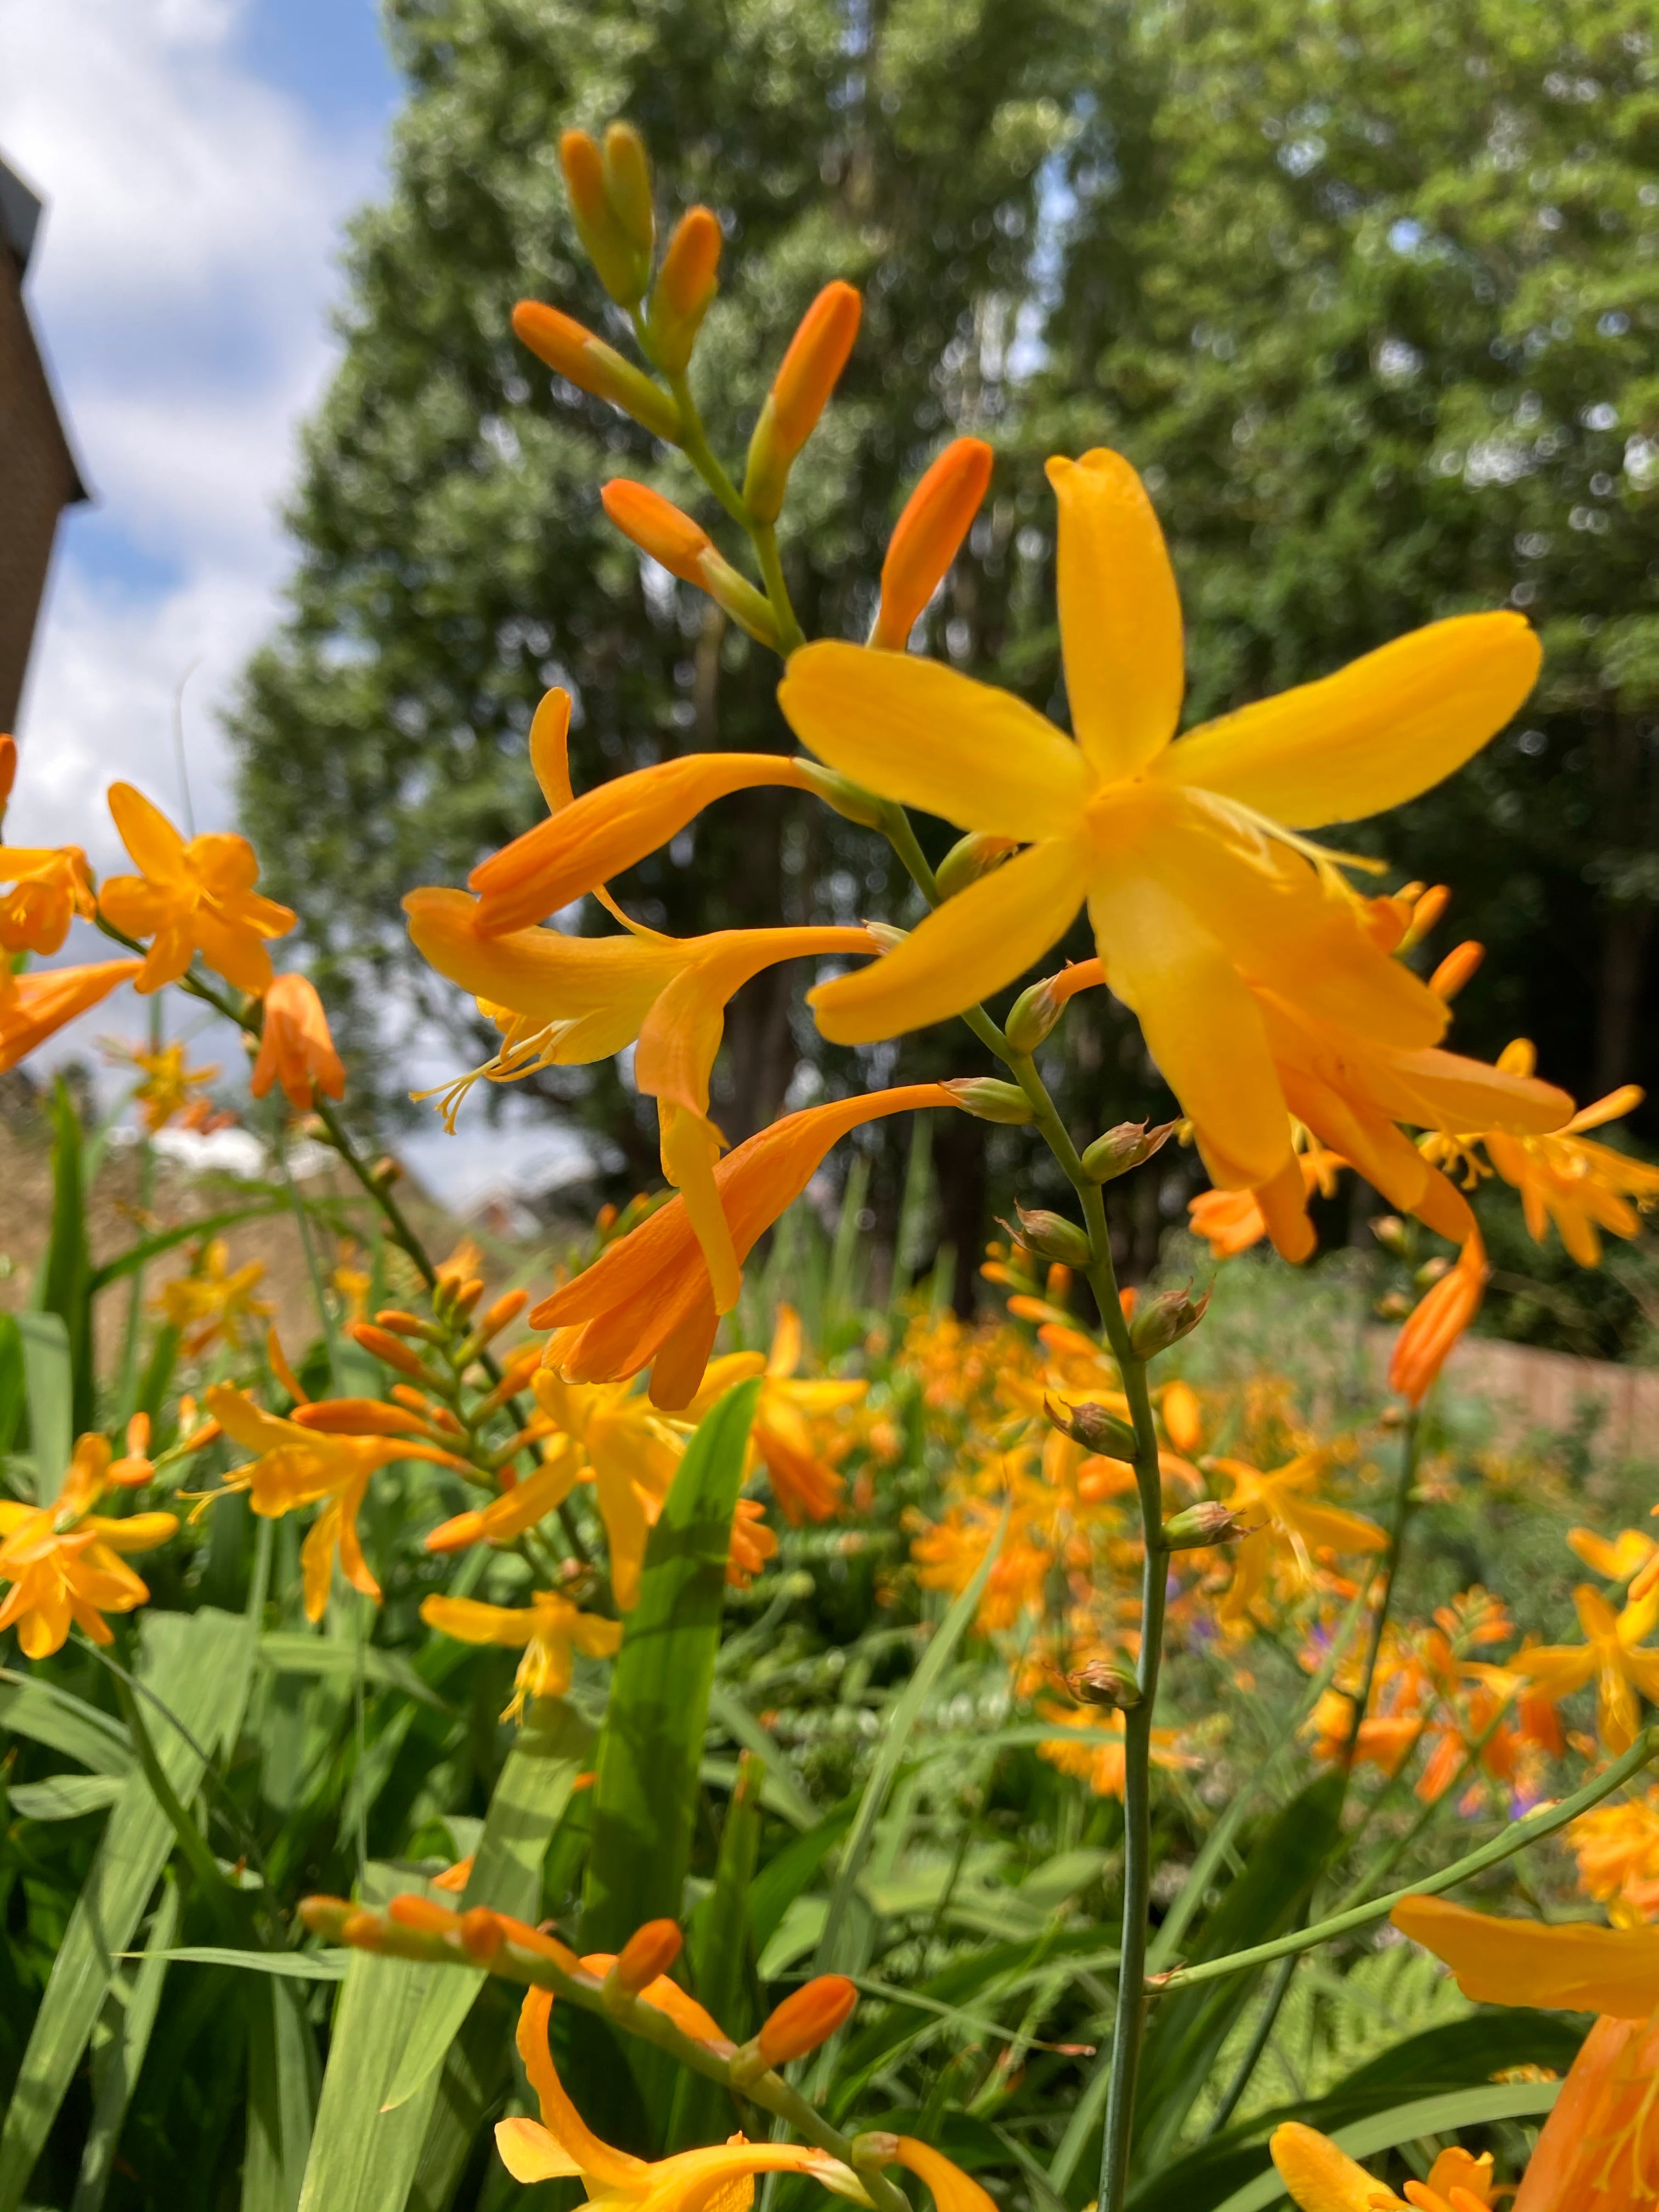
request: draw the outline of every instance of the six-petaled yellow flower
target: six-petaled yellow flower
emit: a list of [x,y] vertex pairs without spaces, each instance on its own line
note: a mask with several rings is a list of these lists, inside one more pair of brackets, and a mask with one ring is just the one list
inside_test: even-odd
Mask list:
[[542,1697],[562,1697],[571,1685],[574,1650],[595,1657],[613,1656],[621,1644],[623,1624],[581,1611],[568,1599],[553,1590],[534,1590],[528,1607],[511,1607],[435,1594],[422,1600],[420,1616],[430,1626],[465,1643],[522,1648],[524,1655],[516,1674],[514,1694],[502,1717],[519,1717],[531,1701]]
[[129,784],[117,782],[108,793],[112,816],[139,874],[113,877],[102,884],[98,902],[106,920],[130,937],[153,939],[135,986],[144,994],[182,977],[198,951],[207,965],[239,989],[258,996],[270,988],[273,974],[265,943],[291,931],[297,918],[292,910],[257,893],[258,861],[250,842],[232,832],[207,832],[186,841],[159,810]]
[[106,1437],[89,1433],[81,1437],[57,1500],[40,1507],[0,1498],[0,1581],[11,1584],[0,1607],[0,1630],[15,1626],[23,1652],[32,1659],[42,1659],[63,1647],[73,1624],[102,1646],[114,1640],[103,1614],[130,1612],[148,1600],[148,1587],[121,1555],[151,1550],[177,1532],[178,1518],[168,1512],[147,1512],[124,1517],[104,1516],[92,1510],[112,1481],[121,1487],[125,1479]]

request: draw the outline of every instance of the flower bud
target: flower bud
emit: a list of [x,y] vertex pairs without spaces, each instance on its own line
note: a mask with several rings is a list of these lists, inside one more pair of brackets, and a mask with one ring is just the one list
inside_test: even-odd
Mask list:
[[1097,1656],[1065,1678],[1068,1690],[1078,1703],[1115,1710],[1126,1710],[1142,1703],[1142,1692],[1133,1672],[1119,1660]]
[[1146,1361],[1158,1355],[1191,1332],[1201,1320],[1210,1301],[1209,1291],[1195,1301],[1190,1297],[1190,1285],[1184,1289],[1161,1293],[1138,1310],[1130,1324],[1130,1346],[1137,1357]]
[[970,832],[957,842],[945,856],[936,873],[936,884],[941,899],[949,900],[1001,863],[1018,848],[1018,841],[990,832]]
[[718,289],[717,273],[723,240],[720,222],[710,209],[699,205],[689,210],[674,231],[653,289],[648,319],[650,336],[660,366],[671,375],[680,374],[689,363],[701,323]]
[[1081,1165],[1091,1180],[1101,1184],[1109,1182],[1143,1164],[1163,1146],[1177,1126],[1173,1122],[1149,1127],[1146,1122],[1119,1124],[1093,1141],[1081,1155]]
[[418,1380],[427,1380],[427,1371],[421,1361],[399,1338],[368,1322],[358,1322],[350,1324],[349,1332],[356,1342],[379,1361]]
[[779,640],[772,610],[764,595],[728,563],[698,524],[667,500],[647,487],[627,479],[613,479],[604,486],[600,495],[607,515],[632,542],[672,574],[707,592],[746,633],[776,650]]
[[1003,1026],[1010,1048],[1024,1055],[1034,1052],[1049,1036],[1063,1012],[1068,1000],[1055,990],[1056,977],[1043,978],[1026,988],[1016,1000]]
[[1458,945],[1442,960],[1429,979],[1429,988],[1443,1001],[1449,1002],[1457,995],[1473,977],[1484,959],[1485,947],[1472,939]]
[[879,829],[885,817],[884,802],[839,773],[807,760],[798,759],[796,764],[806,786],[842,817],[866,828]]
[[608,201],[621,230],[648,268],[655,245],[655,222],[649,161],[641,133],[627,122],[614,121],[605,130],[603,155],[604,178]]
[[1093,1257],[1089,1239],[1085,1231],[1063,1217],[1046,1209],[1027,1210],[1018,1206],[1018,1240],[1040,1258],[1060,1262],[1075,1268],[1086,1268]]
[[1443,884],[1425,889],[1415,898],[1409,923],[1398,949],[1402,953],[1410,951],[1425,938],[1441,919],[1450,902],[1451,894],[1449,887]]
[[1016,1085],[992,1078],[951,1079],[941,1086],[950,1092],[956,1105],[975,1117],[993,1122],[1012,1126],[1028,1126],[1034,1119],[1033,1110],[1024,1093]]
[[629,1940],[617,1957],[609,1978],[619,1988],[635,1996],[666,1972],[679,1954],[684,1942],[682,1930],[672,1919],[660,1918],[644,1923]]
[[463,1948],[477,1964],[487,1966],[493,1961],[506,1941],[506,1932],[495,1913],[484,1906],[470,1908],[460,1914],[457,1930]]
[[1233,1542],[1250,1532],[1251,1527],[1229,1507],[1215,1500],[1201,1500],[1164,1520],[1162,1525],[1163,1543],[1169,1551],[1206,1547]]
[[763,2025],[756,2039],[758,2053],[770,2069],[805,2055],[819,2046],[845,2022],[858,2002],[858,1991],[853,1982],[842,1975],[819,1975],[782,2001]]
[[1136,1455],[1137,1443],[1133,1426],[1098,1402],[1087,1401],[1068,1407],[1063,1402],[1050,1396],[1044,1399],[1044,1412],[1050,1423],[1093,1455],[1132,1462]]
[[513,312],[513,327],[520,342],[555,371],[581,389],[615,405],[657,437],[672,443],[678,438],[680,426],[678,404],[647,376],[577,321],[541,301],[520,301]]
[[650,240],[642,254],[623,221],[609,185],[609,133],[605,154],[587,132],[572,129],[562,134],[559,154],[575,226],[585,252],[610,296],[623,308],[631,308],[642,297],[650,272]]
[[331,1942],[340,1942],[343,1927],[356,1913],[356,1908],[350,1900],[326,1894],[313,1894],[302,1899],[298,1907],[298,1916],[307,1931]]
[[851,2146],[852,2157],[855,2165],[881,2165],[894,2162],[898,2155],[900,2138],[896,2135],[887,2131],[870,2130],[854,2137]]
[[765,403],[750,443],[743,493],[744,501],[757,521],[772,523],[780,513],[790,467],[814,428],[850,354],[861,316],[861,297],[854,287],[837,279],[821,291],[794,333]]
[[386,1917],[398,1924],[421,1933],[446,1936],[457,1929],[459,1918],[453,1911],[422,1896],[413,1893],[403,1893],[392,1899],[386,1908]]
[[906,939],[909,933],[894,925],[878,921],[866,921],[864,925],[866,933],[882,954],[890,952]]
[[1384,1214],[1371,1218],[1368,1225],[1376,1242],[1385,1249],[1397,1255],[1403,1254],[1407,1241],[1406,1224],[1398,1215]]
[[903,651],[912,629],[952,563],[983,500],[992,471],[993,449],[981,439],[962,438],[953,441],[937,458],[914,489],[894,529],[882,570],[880,605],[869,641],[874,648]]

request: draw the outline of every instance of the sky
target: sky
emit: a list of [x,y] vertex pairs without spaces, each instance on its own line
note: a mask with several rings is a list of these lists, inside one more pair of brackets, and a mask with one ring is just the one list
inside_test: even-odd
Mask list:
[[[296,470],[298,427],[325,392],[338,352],[329,316],[342,295],[342,229],[355,209],[380,193],[400,87],[380,37],[374,0],[0,0],[0,152],[47,204],[27,283],[27,301],[92,500],[64,515],[18,725],[21,766],[7,827],[15,842],[82,844],[100,873],[127,866],[101,795],[117,776],[134,782],[183,827],[233,827],[232,769],[217,720],[249,653],[274,623],[293,557],[280,514]],[[434,1126],[403,1147],[416,1172],[457,1205],[500,1184],[501,1149],[478,1117],[461,1139],[446,1141]],[[110,1000],[36,1058],[91,1057],[100,1036],[143,1027],[131,1000]],[[543,1127],[517,1154],[524,1180],[549,1180],[586,1158],[564,1133]],[[202,1057],[234,1061],[237,1039],[224,1024],[200,1026]],[[64,957],[98,958],[109,948],[89,932]]]

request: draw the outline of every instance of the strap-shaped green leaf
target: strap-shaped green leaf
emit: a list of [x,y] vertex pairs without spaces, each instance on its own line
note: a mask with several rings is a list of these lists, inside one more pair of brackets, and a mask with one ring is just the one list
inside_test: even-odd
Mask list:
[[616,1950],[646,1920],[680,1917],[696,1803],[696,1785],[721,1623],[730,1533],[759,1382],[742,1382],[720,1399],[691,1439],[647,1547],[639,1601],[628,1619],[598,1752],[593,1837],[584,1893],[583,1948]]
[[69,1333],[62,1316],[55,1312],[29,1311],[16,1316],[25,1376],[30,1450],[35,1470],[35,1496],[38,1503],[51,1503],[58,1498],[69,1467],[73,1443],[75,1381]]

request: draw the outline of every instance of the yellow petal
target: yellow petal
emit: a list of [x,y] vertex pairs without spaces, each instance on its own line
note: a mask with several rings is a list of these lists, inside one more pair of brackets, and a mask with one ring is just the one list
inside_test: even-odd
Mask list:
[[618,1042],[600,1042],[595,1058],[619,1049],[634,1036],[656,995],[696,955],[696,947],[623,936],[592,938],[567,935],[557,929],[533,927],[491,938],[477,927],[478,902],[457,890],[423,888],[409,893],[404,902],[411,940],[433,967],[469,992],[539,1024],[605,1014]]
[[1594,2012],[1628,2019],[1646,2019],[1659,2004],[1659,1927],[1613,1930],[1583,1922],[1551,1924],[1478,1913],[1439,1899],[1416,1897],[1403,1900],[1390,1915],[1396,1927],[1450,1966],[1463,1993],[1474,2002]]
[[967,678],[937,662],[827,641],[808,646],[792,656],[778,696],[784,714],[799,738],[825,763],[878,794],[924,810],[968,830],[990,831],[1027,841],[1065,835],[1074,826],[1092,779],[1079,748],[1013,695]]
[[1500,612],[1455,617],[1417,629],[1327,677],[1206,724],[1169,750],[1152,770],[1158,776],[1233,798],[1273,819],[1299,830],[1360,819],[1417,796],[1457,769],[1513,716],[1534,686],[1542,655],[1538,639],[1522,615]]
[[717,1315],[730,1312],[737,1303],[742,1276],[728,1221],[721,1206],[714,1173],[720,1146],[709,1124],[702,1115],[665,1101],[661,1107],[661,1158],[665,1175],[681,1192],[689,1218],[707,1264]]
[[568,736],[572,702],[568,691],[556,686],[544,694],[533,715],[528,739],[528,750],[533,774],[550,815],[558,813],[574,800],[568,757]]
[[943,2154],[919,2139],[901,2136],[897,2139],[897,2163],[922,2179],[933,2197],[936,2212],[997,2212],[995,2203],[987,2191]]
[[1301,2212],[1389,2212],[1389,2208],[1402,2207],[1401,2200],[1326,2137],[1300,2124],[1288,2123],[1275,2130],[1269,2142],[1273,2164]]
[[131,785],[118,781],[111,786],[107,797],[112,817],[132,860],[144,876],[156,882],[183,882],[185,843],[176,827],[146,798]]
[[1167,745],[1176,727],[1184,687],[1182,626],[1179,599],[1161,527],[1140,479],[1122,455],[1098,447],[1075,462],[1051,458],[1046,470],[1059,505],[1058,568],[1059,612],[1070,717],[1076,739],[1103,781],[1134,775]]
[[462,1597],[452,1597],[434,1594],[423,1600],[420,1609],[421,1618],[427,1625],[459,1640],[474,1644],[518,1647],[526,1644],[538,1626],[533,1610],[503,1607]]
[[[1081,841],[1069,836],[1037,843],[944,903],[890,953],[859,973],[839,977],[808,994],[821,1033],[833,1042],[858,1043],[884,1038],[945,1018],[1009,984],[1038,960],[1069,927],[1085,896],[1085,863]],[[924,665],[890,655],[870,655],[894,667]]]
[[507,2118],[495,2124],[495,2136],[497,2149],[504,2166],[515,2180],[525,2183],[580,2175],[581,2169],[544,2127],[526,2117]]
[[1291,1157],[1289,1118],[1255,1001],[1220,944],[1166,888],[1146,877],[1102,878],[1090,890],[1090,912],[1110,988],[1138,1016],[1148,1049],[1194,1127],[1196,1139],[1216,1186],[1234,1188],[1267,1184]]

